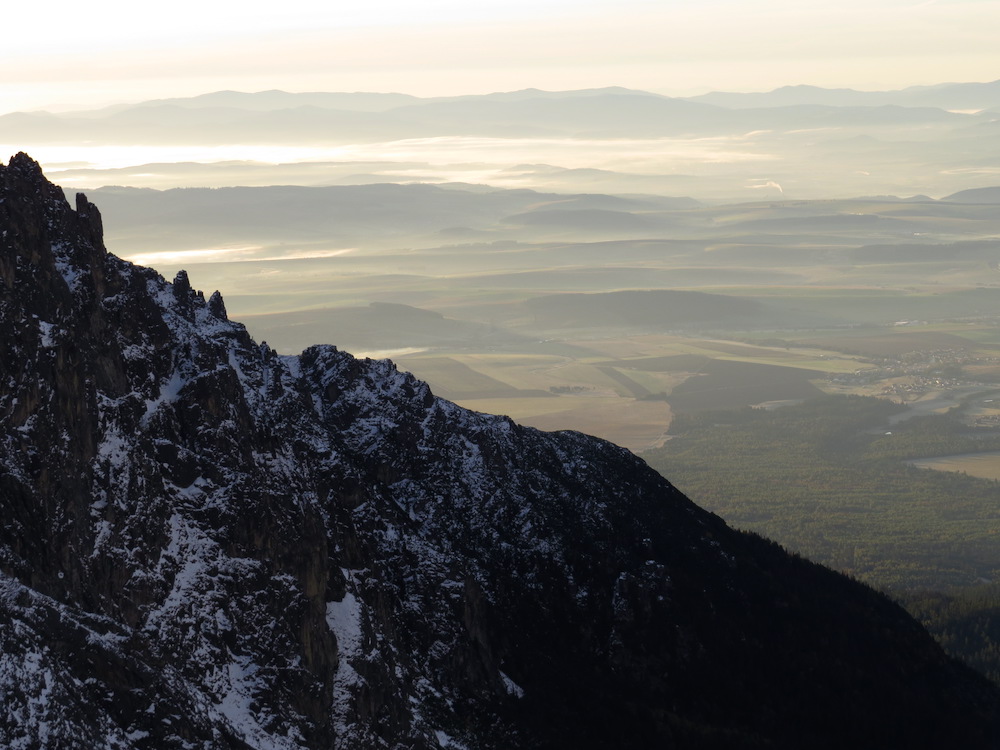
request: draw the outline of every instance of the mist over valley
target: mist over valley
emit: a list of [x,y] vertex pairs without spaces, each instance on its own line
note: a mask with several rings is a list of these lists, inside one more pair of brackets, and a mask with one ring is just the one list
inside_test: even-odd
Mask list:
[[222,92],[189,98],[151,101],[84,112],[18,112],[0,116],[0,142],[37,154],[66,187],[91,188],[109,184],[148,187],[299,184],[314,186],[379,182],[459,182],[575,192],[644,193],[693,196],[701,200],[755,200],[755,193],[813,199],[867,195],[946,195],[971,186],[989,186],[1000,165],[987,145],[996,131],[997,85],[993,84],[954,84],[884,92],[850,92],[795,86],[755,96],[715,94],[690,100],[621,88],[549,92],[532,89],[502,94],[431,98],[386,94],[315,94]]
[[[249,707],[250,695],[292,695],[268,720],[304,732],[280,747],[320,746],[330,738],[419,737],[430,747],[470,748],[491,721],[508,733],[493,746],[558,746],[579,704],[517,702],[525,695],[558,695],[579,653],[601,653],[581,700],[603,718],[638,709],[633,738],[680,737],[677,747],[698,747],[703,737],[780,738],[790,747],[826,720],[756,724],[722,699],[657,714],[672,669],[697,683],[741,652],[741,636],[703,600],[675,607],[668,567],[690,554],[678,518],[622,511],[631,491],[683,493],[706,510],[697,530],[729,615],[758,600],[769,639],[791,600],[788,630],[807,641],[844,594],[887,640],[928,648],[926,674],[959,670],[902,611],[858,582],[891,594],[954,656],[980,672],[953,695],[969,695],[971,747],[998,723],[986,707],[1000,679],[1000,554],[1000,82],[945,84],[875,92],[793,85],[762,93],[715,92],[683,98],[618,87],[431,97],[392,93],[219,92],[80,110],[0,114],[0,148],[31,153],[46,171],[22,153],[5,170],[12,261],[1,263],[12,312],[6,346],[8,445],[31,437],[41,447],[15,451],[20,473],[0,489],[17,498],[35,459],[65,434],[27,414],[98,384],[94,455],[96,485],[120,506],[142,496],[173,530],[169,559],[224,560],[172,575],[199,601],[225,600],[219,592],[281,545],[283,573],[258,573],[269,603],[285,578],[304,581],[297,611],[310,675],[207,679],[187,663],[186,688],[200,707],[190,733],[265,746],[271,730]],[[602,580],[599,596],[565,584],[551,546],[530,546],[571,517],[587,528],[587,547],[565,553],[567,569]],[[491,625],[494,610],[514,612],[526,595],[497,570],[520,565],[540,640],[523,640],[515,620]],[[777,594],[783,575],[810,591],[812,566],[798,555],[846,574],[814,587],[835,603],[801,605],[802,594]],[[652,667],[627,649],[673,629],[673,617],[693,617]],[[296,493],[265,533],[243,525],[242,492],[273,513]],[[17,368],[29,353],[52,378],[52,399],[40,399]],[[76,509],[103,524],[96,551],[119,520],[106,502]],[[851,716],[869,715],[840,677],[805,683],[848,696]],[[135,621],[161,591],[125,583]],[[556,589],[568,627],[548,632],[541,616]],[[391,704],[395,719],[374,729],[354,716]],[[718,630],[728,657],[689,644]],[[65,311],[73,308],[90,363],[75,349]],[[309,515],[310,551],[298,553],[300,512]],[[619,684],[621,664],[640,664],[641,681]],[[50,562],[52,603],[62,595],[58,562]],[[19,541],[0,553],[0,568],[31,545]],[[263,624],[278,616],[256,601],[248,610]],[[238,425],[255,435],[250,449],[228,434]],[[268,655],[241,634],[238,653]],[[505,482],[511,475],[526,488],[515,503]],[[593,629],[576,615],[596,601]],[[793,619],[820,607],[806,632]],[[26,267],[45,292],[24,291]],[[214,704],[224,689],[247,705]],[[39,492],[63,492],[43,471]],[[583,645],[553,647],[571,629]],[[399,646],[396,626],[422,643]],[[594,509],[572,505],[584,486]],[[702,590],[678,572],[679,592]],[[546,669],[535,674],[521,658],[528,653]],[[413,614],[435,612],[425,633]],[[729,585],[750,568],[764,577]],[[592,521],[613,505],[620,519]],[[10,582],[10,603],[29,596]],[[223,638],[204,653],[229,654]],[[875,737],[874,721],[851,739]]]

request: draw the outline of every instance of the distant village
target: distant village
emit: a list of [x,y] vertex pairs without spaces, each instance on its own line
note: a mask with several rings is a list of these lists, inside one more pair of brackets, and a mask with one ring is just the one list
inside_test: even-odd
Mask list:
[[[1000,382],[990,370],[996,368],[995,372],[1000,375],[1000,357],[975,356],[965,349],[957,348],[909,352],[898,357],[865,358],[860,361],[873,365],[847,374],[836,374],[828,377],[827,381],[840,387],[864,389],[871,394],[909,404],[931,394],[950,395],[957,401],[967,405],[978,395],[988,397],[993,390],[997,392],[996,407],[992,398],[983,398],[976,403],[976,407],[966,420],[970,426],[1000,428]],[[970,374],[966,368],[973,366],[982,368],[984,372],[977,377]]]

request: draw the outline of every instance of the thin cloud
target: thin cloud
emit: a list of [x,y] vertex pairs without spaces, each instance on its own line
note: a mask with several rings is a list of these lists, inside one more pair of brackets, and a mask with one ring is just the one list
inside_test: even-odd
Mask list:
[[779,193],[783,194],[784,192],[780,184],[772,180],[769,180],[745,186],[750,189],[759,189],[772,188],[778,190]]

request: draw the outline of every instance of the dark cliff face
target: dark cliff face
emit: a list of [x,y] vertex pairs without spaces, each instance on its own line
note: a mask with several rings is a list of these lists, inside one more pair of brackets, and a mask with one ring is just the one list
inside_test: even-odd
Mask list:
[[0,745],[14,747],[204,748],[883,747],[991,747],[998,695],[983,681],[955,666],[899,608],[864,587],[726,527],[621,448],[574,433],[542,433],[456,407],[386,361],[358,360],[332,347],[313,347],[296,357],[279,356],[227,318],[220,294],[205,300],[182,273],[172,283],[105,252],[99,211],[80,195],[74,212],[28,156],[17,155],[0,172]]

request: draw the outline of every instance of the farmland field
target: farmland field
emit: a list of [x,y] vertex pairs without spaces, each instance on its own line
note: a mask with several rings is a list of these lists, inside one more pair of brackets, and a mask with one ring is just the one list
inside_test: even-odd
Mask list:
[[950,472],[959,472],[971,476],[1000,481],[1000,452],[978,453],[915,459],[908,462],[915,467]]
[[461,405],[474,410],[488,413],[505,414],[525,425],[548,431],[568,429],[585,432],[612,441],[637,453],[662,445],[667,428],[672,420],[669,404],[661,401],[640,401],[612,396],[561,396],[553,399],[532,399],[518,398],[461,400]]

